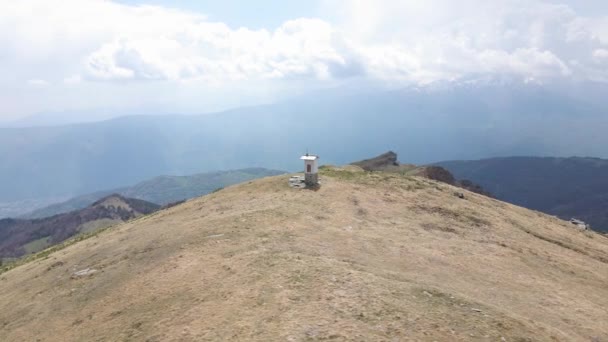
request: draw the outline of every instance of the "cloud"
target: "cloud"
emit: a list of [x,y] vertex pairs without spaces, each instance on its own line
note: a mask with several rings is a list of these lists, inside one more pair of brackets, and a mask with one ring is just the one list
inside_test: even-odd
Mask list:
[[[515,75],[524,78],[571,77],[586,78],[586,73],[597,71],[594,66],[606,45],[600,38],[604,20],[581,17],[567,6],[535,1],[502,1],[491,2],[467,0],[456,4],[450,1],[431,0],[423,3],[416,1],[363,0],[331,1],[331,10],[342,15],[333,23],[327,20],[304,18],[291,20],[274,29],[231,28],[222,23],[209,21],[201,14],[156,6],[129,6],[101,0],[68,0],[51,4],[47,1],[25,0],[2,12],[16,28],[16,37],[6,44],[17,59],[23,55],[32,62],[39,62],[38,57],[53,61],[65,57],[74,59],[65,72],[80,74],[82,79],[97,81],[147,81],[196,79],[219,81],[226,80],[289,79],[333,80],[356,76],[421,83],[462,78],[472,74]],[[39,25],[28,25],[35,18]],[[32,42],[26,46],[23,41]]]
[[[101,87],[105,92],[125,93],[117,84],[183,84],[179,89],[194,84],[201,87],[229,87],[245,81],[253,89],[255,81],[273,89],[349,82],[354,78],[375,83],[419,84],[492,77],[549,82],[553,81],[588,80],[608,82],[608,16],[585,17],[566,5],[538,0],[455,1],[441,0],[323,0],[319,18],[294,18],[277,27],[258,29],[231,27],[222,22],[210,21],[204,14],[160,6],[132,6],[104,0],[24,0],[0,3],[0,55],[3,59],[0,69],[0,89],[9,89],[16,83],[34,85],[27,80],[45,80],[47,87],[83,88],[88,84],[105,84]],[[137,86],[151,93],[162,87]]]
[[513,76],[526,79],[531,77],[549,79],[590,79],[605,71],[595,65],[593,51],[607,46],[601,38],[601,23],[608,24],[608,18],[587,18],[577,14],[569,6],[538,1],[500,0],[491,2],[468,0],[458,2],[435,0],[422,1],[407,0],[399,1],[379,0],[375,1],[357,0],[348,1],[328,0],[326,5],[337,14],[337,20],[345,32],[357,32],[355,39],[360,47],[370,74],[381,79],[395,78],[420,83],[467,78],[472,75]]
[[598,49],[593,52],[593,57],[598,61],[608,60],[608,49]]
[[72,75],[72,76],[64,78],[63,82],[65,83],[63,84],[74,85],[78,84],[82,82],[82,79],[80,75]]
[[260,30],[251,30],[244,28],[233,30],[222,24],[201,21],[194,23],[186,29],[174,29],[170,32],[160,32],[152,37],[122,34],[113,41],[103,45],[85,58],[87,78],[99,80],[176,80],[193,78],[221,80],[262,79],[284,79],[299,78],[322,79],[353,76],[362,70],[358,65],[347,45],[330,24],[318,19],[296,19],[285,23],[274,31]]
[[49,82],[41,79],[30,79],[32,80],[28,80],[27,83],[29,86],[39,88],[43,88],[49,86]]

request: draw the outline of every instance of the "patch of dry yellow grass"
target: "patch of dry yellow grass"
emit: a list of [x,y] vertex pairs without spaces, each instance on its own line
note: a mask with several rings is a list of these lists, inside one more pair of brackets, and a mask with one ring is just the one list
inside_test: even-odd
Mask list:
[[[452,195],[457,189],[425,179],[405,177],[395,174],[369,173],[348,169],[323,169],[321,189],[313,191],[288,188],[288,175],[269,178],[238,185],[116,227],[51,255],[0,275],[0,341],[211,341],[234,340],[280,341],[334,340],[339,341],[434,341],[573,341],[608,340],[608,239],[598,234],[581,232],[555,218],[467,192],[463,200]],[[73,272],[89,268],[98,271],[87,276],[74,278]]]

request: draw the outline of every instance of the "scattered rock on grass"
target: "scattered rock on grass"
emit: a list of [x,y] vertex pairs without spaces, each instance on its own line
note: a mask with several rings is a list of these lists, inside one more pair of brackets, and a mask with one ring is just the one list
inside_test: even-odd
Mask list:
[[92,275],[93,274],[97,272],[97,270],[95,269],[87,268],[82,270],[74,272],[72,275],[72,278],[79,278]]

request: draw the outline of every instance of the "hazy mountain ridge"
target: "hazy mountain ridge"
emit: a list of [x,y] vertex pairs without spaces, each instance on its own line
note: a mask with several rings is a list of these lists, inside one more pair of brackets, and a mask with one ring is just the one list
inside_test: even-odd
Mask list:
[[470,179],[484,187],[498,198],[505,201],[558,216],[564,219],[575,217],[591,224],[593,229],[608,232],[608,159],[574,157],[568,158],[538,157],[507,157],[465,161],[451,161],[441,162],[437,164],[449,170],[458,177]]
[[140,199],[161,205],[166,205],[170,203],[201,196],[223,187],[258,178],[277,175],[285,173],[284,171],[272,170],[261,168],[249,168],[236,170],[220,171],[184,176],[160,176],[139,183],[132,186],[93,193],[75,197],[67,201],[51,205],[20,216],[24,218],[41,218],[83,208],[103,197],[115,193],[130,198]]
[[45,218],[31,220],[21,219],[0,219],[0,258],[13,258],[20,257],[25,254],[34,253],[61,242],[79,233],[88,232],[154,212],[159,209],[159,205],[138,199],[126,198],[117,194],[113,194],[97,201],[86,208]]
[[[48,198],[44,198],[23,200],[0,202],[0,219],[2,218],[19,217],[25,213],[40,209],[58,203],[69,200],[69,195],[68,197]],[[93,201],[89,202],[92,203]]]
[[603,156],[602,146],[608,143],[606,135],[608,121],[600,107],[583,99],[540,87],[518,87],[493,85],[485,87],[459,87],[427,91],[409,90],[386,92],[362,93],[355,96],[329,94],[270,105],[238,109],[221,113],[196,116],[150,116],[126,117],[95,123],[57,127],[42,127],[22,129],[0,129],[0,154],[4,161],[0,166],[0,179],[6,180],[0,193],[0,202],[88,193],[132,184],[162,174],[186,174],[222,169],[233,169],[255,166],[287,170],[299,170],[298,155],[308,149],[320,155],[325,164],[343,164],[392,149],[412,163],[425,164],[439,160],[478,158],[491,155],[564,155],[583,154]]
[[[110,229],[89,240],[80,241],[64,249],[0,275],[0,340],[125,340],[254,340],[258,341],[321,340],[416,340],[597,341],[608,338],[608,329],[604,317],[608,303],[608,238],[595,233],[577,230],[564,221],[428,179],[387,172],[365,172],[355,165],[342,168],[327,167],[321,170],[321,187],[316,191],[293,189],[288,186],[289,175],[271,177],[237,185]],[[465,192],[464,200],[453,195],[456,190]]]

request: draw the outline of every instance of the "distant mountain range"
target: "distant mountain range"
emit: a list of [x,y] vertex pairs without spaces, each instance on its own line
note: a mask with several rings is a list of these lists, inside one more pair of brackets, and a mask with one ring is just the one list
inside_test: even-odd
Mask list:
[[86,233],[135,218],[158,210],[160,206],[156,204],[136,199],[127,198],[114,194],[97,201],[86,208],[41,219],[0,219],[0,260],[6,258],[14,258],[40,251],[48,247],[59,243],[79,233]]
[[6,201],[0,202],[0,218],[19,217],[23,215],[32,211],[46,207],[53,204],[62,202],[70,199],[72,196],[61,196],[57,197],[34,198],[23,200],[10,201]]
[[440,160],[470,159],[500,155],[606,155],[608,119],[605,114],[605,107],[593,99],[550,88],[530,85],[463,86],[428,89],[411,88],[397,91],[349,93],[330,92],[270,105],[237,109],[220,113],[195,116],[168,115],[123,117],[101,122],[52,127],[12,128],[0,129],[0,202],[66,197],[127,186],[163,174],[184,175],[215,170],[260,167],[293,171],[300,168],[299,155],[306,150],[320,155],[323,163],[340,165],[391,149],[408,162],[425,164]]
[[480,185],[499,199],[525,207],[558,216],[564,219],[577,218],[589,223],[594,230],[608,232],[608,160],[595,158],[566,158],[508,157],[466,161],[449,161],[436,163],[452,172],[456,177],[469,179]]
[[254,179],[281,174],[285,171],[272,170],[261,168],[249,168],[245,169],[204,173],[187,176],[160,176],[139,183],[133,186],[102,191],[75,197],[67,201],[36,210],[21,216],[23,218],[41,218],[84,208],[97,201],[101,198],[110,194],[119,194],[125,197],[143,200],[161,205],[201,196],[220,188]]

